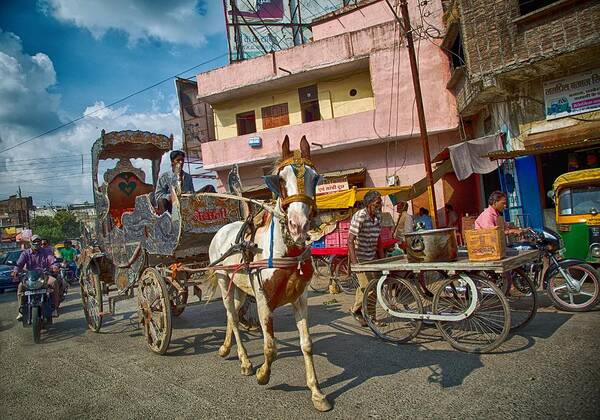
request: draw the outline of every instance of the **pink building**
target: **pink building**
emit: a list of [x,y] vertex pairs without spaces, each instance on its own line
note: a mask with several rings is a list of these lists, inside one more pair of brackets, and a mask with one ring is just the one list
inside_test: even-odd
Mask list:
[[[245,189],[258,191],[265,174],[279,155],[281,143],[285,135],[289,136],[294,148],[304,134],[311,144],[315,163],[320,173],[329,173],[329,179],[337,181],[346,177],[351,184],[362,186],[384,186],[395,175],[400,185],[411,184],[425,176],[408,54],[395,16],[384,0],[364,0],[325,16],[312,23],[313,42],[216,69],[197,76],[199,99],[210,104],[214,112],[216,140],[202,145],[204,168],[217,171],[221,188],[232,165],[238,164]],[[449,59],[435,39],[416,40],[422,89],[432,157],[446,147],[459,141],[459,122],[454,95],[445,87],[450,79]],[[433,0],[426,6],[429,12],[428,23],[443,29],[441,0]],[[437,182],[436,187],[438,208],[451,201],[456,188],[448,188],[452,183]],[[420,15],[416,0],[411,0],[409,6],[414,26],[420,24]],[[418,198],[412,203],[416,207],[426,204],[426,199]]]

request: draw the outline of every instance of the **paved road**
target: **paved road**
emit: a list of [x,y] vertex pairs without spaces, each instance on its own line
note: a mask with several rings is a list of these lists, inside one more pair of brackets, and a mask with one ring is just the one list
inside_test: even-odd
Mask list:
[[[321,414],[313,410],[304,380],[304,369],[292,312],[288,306],[275,313],[279,355],[268,386],[259,386],[254,377],[242,377],[237,358],[220,359],[216,352],[224,336],[224,310],[220,302],[190,305],[174,324],[173,340],[167,356],[156,356],[145,349],[140,329],[136,328],[133,302],[124,302],[98,335],[86,330],[78,294],[73,292],[66,303],[63,314],[40,345],[33,345],[30,330],[13,321],[16,309],[14,293],[0,294],[0,412],[2,418],[288,418],[540,418],[600,418],[599,390],[600,378],[600,311],[583,314],[567,314],[544,308],[522,334],[512,337],[496,354],[472,355],[452,350],[432,328],[425,329],[415,344],[392,346],[375,339],[364,329],[357,328],[346,312],[350,301],[347,296],[336,295],[337,303],[324,304],[331,296],[311,296],[309,309],[318,378],[335,407],[330,413]],[[255,367],[262,362],[262,340],[256,334],[245,333],[247,347]]]

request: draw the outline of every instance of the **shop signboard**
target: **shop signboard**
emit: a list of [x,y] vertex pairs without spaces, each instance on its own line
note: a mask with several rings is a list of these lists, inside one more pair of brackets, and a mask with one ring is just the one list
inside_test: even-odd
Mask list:
[[550,120],[567,116],[579,114],[600,109],[600,69],[594,70],[544,82],[543,84],[546,119]]
[[349,189],[349,185],[347,181],[343,181],[345,182],[339,182],[323,184],[317,185],[316,193],[319,194],[325,194],[337,192],[347,190]]

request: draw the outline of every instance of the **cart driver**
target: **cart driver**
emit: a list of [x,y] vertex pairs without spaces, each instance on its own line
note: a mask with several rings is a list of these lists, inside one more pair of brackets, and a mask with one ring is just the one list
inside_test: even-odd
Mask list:
[[[31,236],[31,247],[22,252],[12,273],[13,281],[18,281],[18,272],[25,268],[28,270],[41,270],[39,271],[50,270],[55,272],[59,269],[55,265],[55,259],[52,251],[48,248],[41,245],[42,239],[37,235]],[[59,290],[55,285],[56,279],[52,276],[48,276],[48,285],[52,290],[54,305],[53,317],[58,317],[59,297]],[[24,284],[19,282],[17,291],[18,305],[18,311],[21,306],[24,292]],[[21,321],[22,315],[19,311],[16,319]]]
[[[374,260],[378,258],[383,258],[383,250],[378,245],[378,240],[381,228],[382,206],[382,200],[379,192],[372,190],[365,195],[363,202],[364,208],[360,210],[352,217],[348,239],[348,252],[351,265],[352,264]],[[362,306],[364,291],[371,279],[374,278],[375,273],[360,272],[356,274],[358,280],[359,286],[356,291],[355,300],[351,313],[358,323],[363,327],[367,325],[362,314]]]
[[159,212],[161,214],[166,211],[172,212],[171,193],[171,186],[179,185],[181,189],[181,193],[194,193],[193,181],[190,175],[182,169],[185,157],[185,153],[179,150],[175,150],[170,153],[171,168],[172,170],[162,174],[159,178],[155,192],[155,197]]

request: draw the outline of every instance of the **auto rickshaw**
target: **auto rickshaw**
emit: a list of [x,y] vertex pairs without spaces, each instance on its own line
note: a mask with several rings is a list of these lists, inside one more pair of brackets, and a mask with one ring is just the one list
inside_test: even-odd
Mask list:
[[560,235],[563,241],[565,250],[564,258],[574,258],[583,260],[597,267],[600,263],[600,168],[574,171],[558,176],[553,185],[553,196],[556,208],[556,221]]

